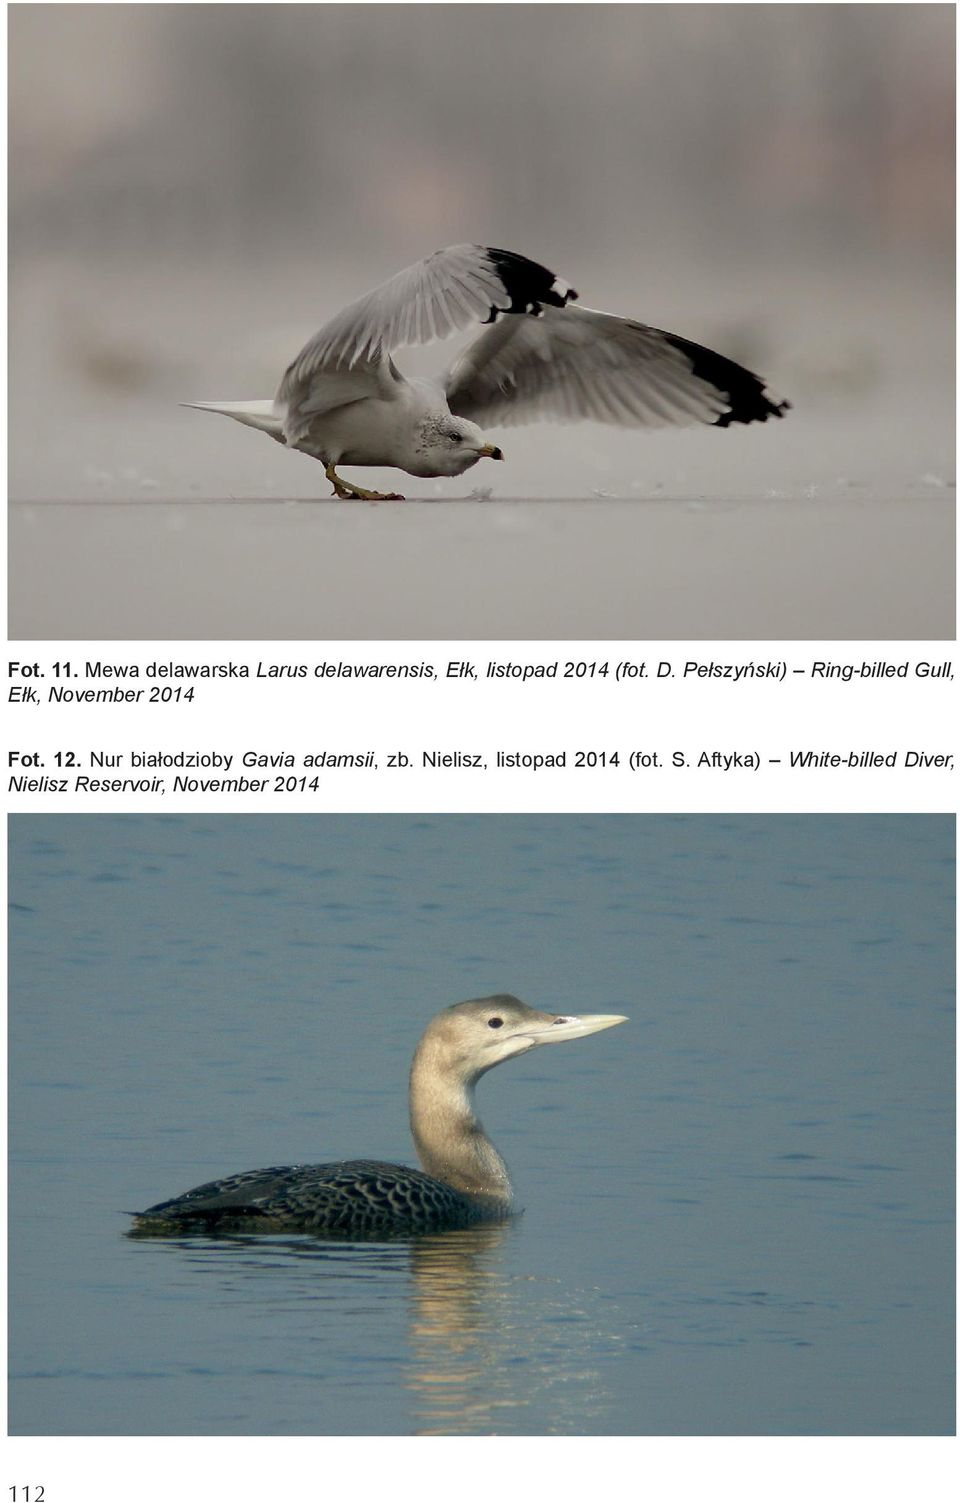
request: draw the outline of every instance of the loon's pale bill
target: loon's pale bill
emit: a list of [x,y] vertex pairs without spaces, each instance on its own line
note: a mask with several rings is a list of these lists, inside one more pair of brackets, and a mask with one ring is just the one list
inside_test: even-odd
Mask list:
[[523,1030],[524,1036],[530,1037],[538,1044],[556,1043],[584,1036],[628,1021],[628,1017],[621,1015],[598,1015],[560,1016],[540,1029]]

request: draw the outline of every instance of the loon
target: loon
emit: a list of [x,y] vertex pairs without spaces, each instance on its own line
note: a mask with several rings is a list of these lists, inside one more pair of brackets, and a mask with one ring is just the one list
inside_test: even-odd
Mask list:
[[539,1046],[574,1039],[628,1021],[621,1015],[554,1015],[532,1009],[511,995],[502,994],[458,1003],[441,1011],[430,1021],[417,1046],[410,1071],[409,1100],[412,1133],[423,1171],[370,1159],[252,1170],[210,1182],[135,1214],[131,1236],[305,1232],[330,1236],[371,1237],[412,1236],[508,1219],[516,1210],[507,1166],[473,1112],[473,1086],[488,1069]]

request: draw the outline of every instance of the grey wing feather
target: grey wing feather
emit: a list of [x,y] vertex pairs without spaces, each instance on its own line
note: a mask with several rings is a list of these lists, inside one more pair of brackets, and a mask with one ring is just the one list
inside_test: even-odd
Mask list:
[[443,380],[451,412],[482,424],[518,425],[546,418],[566,422],[588,420],[641,428],[757,421],[780,415],[789,405],[768,393],[761,379],[732,361],[672,334],[597,310],[579,307],[543,310],[543,317],[502,323],[485,332],[464,351]]
[[420,345],[445,338],[478,322],[491,320],[500,312],[538,312],[543,303],[562,304],[577,293],[547,269],[516,253],[466,243],[440,250],[407,268],[339,312],[310,340],[288,370],[286,379],[301,380],[318,367],[351,365],[364,360],[378,361],[383,354],[403,346]]
[[369,398],[390,399],[405,382],[389,359],[379,362],[362,361],[350,367],[315,368],[303,378],[292,376],[293,366],[285,375],[274,404],[275,410],[282,419],[284,441],[292,448],[308,435],[315,420],[338,409]]
[[467,243],[440,250],[400,272],[379,287],[347,306],[319,330],[287,369],[277,394],[277,408],[286,415],[285,436],[290,444],[309,426],[308,418],[369,394],[379,385],[381,395],[389,396],[391,386],[403,380],[388,357],[397,348],[441,340],[480,321],[491,321],[501,313],[539,313],[545,303],[560,306],[577,293],[547,269],[519,254]]

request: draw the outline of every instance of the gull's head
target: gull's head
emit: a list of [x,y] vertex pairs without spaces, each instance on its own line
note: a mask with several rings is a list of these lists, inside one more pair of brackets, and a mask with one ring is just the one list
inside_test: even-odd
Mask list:
[[421,467],[410,472],[430,476],[458,476],[485,457],[501,460],[505,457],[500,449],[487,441],[479,427],[467,419],[445,414],[430,416],[424,420],[418,436],[417,449],[417,463]]

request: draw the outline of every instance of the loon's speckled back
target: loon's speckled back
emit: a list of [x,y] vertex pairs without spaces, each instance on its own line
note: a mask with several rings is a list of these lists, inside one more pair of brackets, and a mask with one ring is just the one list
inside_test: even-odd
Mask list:
[[432,1018],[417,1047],[410,1073],[410,1122],[424,1171],[371,1159],[253,1170],[212,1181],[136,1214],[130,1235],[137,1237],[298,1232],[334,1237],[378,1238],[412,1236],[505,1219],[514,1212],[513,1194],[506,1166],[473,1112],[473,1086],[480,1076],[493,1066],[541,1044],[573,1039],[627,1020],[619,1015],[559,1016],[538,1012],[506,994],[456,1004]]
[[294,1230],[331,1236],[380,1236],[413,1235],[465,1227],[510,1214],[492,1204],[484,1206],[419,1170],[369,1159],[341,1163],[279,1167],[250,1171],[207,1183],[173,1199],[160,1203],[137,1215],[133,1236],[270,1233]]

